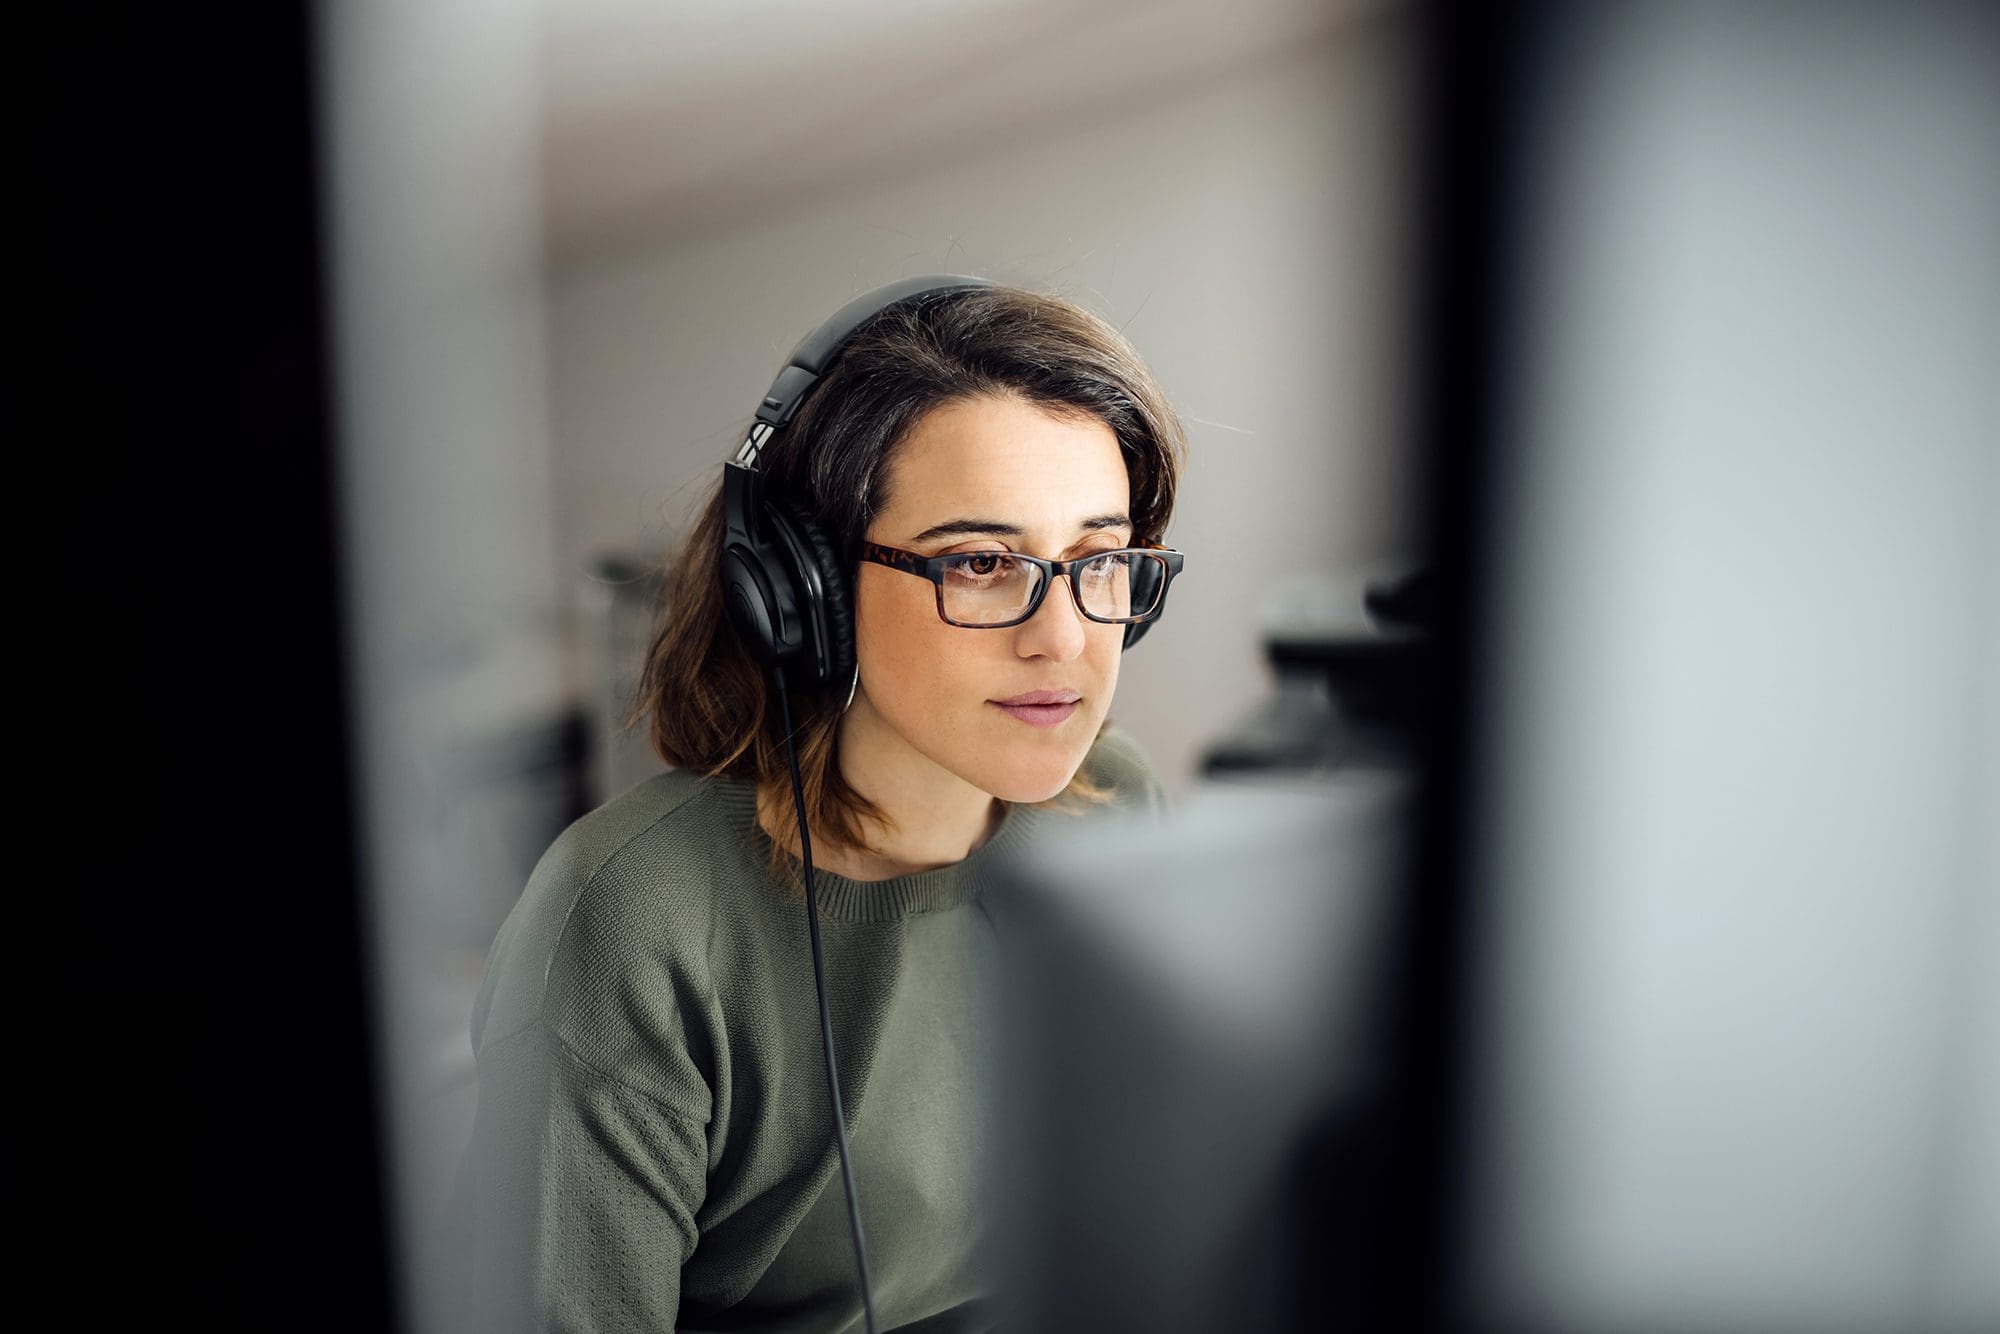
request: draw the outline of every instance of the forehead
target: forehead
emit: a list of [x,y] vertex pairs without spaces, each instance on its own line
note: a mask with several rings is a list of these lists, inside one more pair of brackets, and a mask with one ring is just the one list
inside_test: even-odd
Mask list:
[[1127,511],[1130,478],[1114,432],[1101,421],[1088,415],[1059,416],[1017,397],[959,399],[931,411],[913,427],[892,458],[888,474],[888,502],[872,526],[879,539],[905,539],[931,526],[959,518],[989,518],[1007,522],[1036,537],[1069,539],[1088,518]]

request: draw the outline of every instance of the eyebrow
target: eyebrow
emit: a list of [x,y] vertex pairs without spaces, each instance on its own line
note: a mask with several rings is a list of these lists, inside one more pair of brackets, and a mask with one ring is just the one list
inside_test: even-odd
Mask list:
[[[983,518],[955,518],[933,526],[909,539],[910,545],[919,545],[942,538],[974,535],[1016,538],[1024,536],[1026,530],[1017,525],[1000,520]],[[1084,519],[1079,526],[1079,531],[1087,532],[1131,526],[1129,515],[1124,513],[1107,513]]]

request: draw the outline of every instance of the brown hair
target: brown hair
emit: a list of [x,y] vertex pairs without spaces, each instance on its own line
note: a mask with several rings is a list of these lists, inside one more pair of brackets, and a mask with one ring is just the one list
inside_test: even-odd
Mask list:
[[[863,325],[803,400],[791,422],[772,437],[759,458],[769,497],[804,505],[815,517],[853,579],[867,527],[885,505],[887,480],[895,449],[922,417],[946,403],[980,396],[1016,396],[1054,413],[1095,418],[1113,431],[1129,470],[1134,540],[1160,541],[1170,517],[1186,446],[1181,425],[1156,383],[1119,332],[1101,319],[1061,299],[1005,286],[909,297]],[[670,765],[748,781],[795,822],[784,732],[765,674],[743,646],[723,611],[718,566],[723,537],[719,461],[716,484],[667,576],[628,728],[649,717],[652,748]],[[798,760],[813,839],[870,851],[863,821],[887,830],[890,819],[844,780],[837,761],[838,721],[847,699],[845,689],[791,696]],[[1079,769],[1069,786],[1042,807],[1074,810],[1110,797]],[[796,884],[788,852],[773,839],[772,872]]]

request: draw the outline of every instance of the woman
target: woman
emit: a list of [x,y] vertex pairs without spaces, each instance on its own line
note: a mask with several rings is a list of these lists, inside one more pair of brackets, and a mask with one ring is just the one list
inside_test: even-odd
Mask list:
[[[480,1328],[819,1330],[860,1328],[862,1299],[829,1093],[797,853],[808,850],[824,946],[825,998],[879,1328],[986,1328],[976,1184],[981,1139],[971,978],[992,941],[977,900],[981,871],[1046,820],[1111,804],[1160,805],[1160,782],[1107,717],[1130,624],[1157,612],[1180,558],[1160,551],[1185,445],[1175,415],[1123,339],[1104,322],[1060,300],[999,286],[933,288],[889,305],[850,334],[755,460],[768,503],[806,527],[847,586],[826,590],[853,641],[831,659],[854,666],[819,690],[774,698],[775,678],[728,607],[732,532],[720,489],[696,525],[669,587],[634,711],[672,769],[573,823],[543,857],[497,940],[474,1018],[481,1102],[458,1196]],[[788,745],[794,745],[809,844],[802,844]]]

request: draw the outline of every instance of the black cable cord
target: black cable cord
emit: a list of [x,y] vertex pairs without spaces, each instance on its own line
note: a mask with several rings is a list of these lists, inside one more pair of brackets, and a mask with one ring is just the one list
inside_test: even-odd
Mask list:
[[833,1036],[826,996],[822,947],[807,820],[787,688],[781,668],[771,674],[779,697],[804,866],[807,913],[826,1071],[839,1157],[853,1240],[867,1334],[876,1334],[876,1321],[872,1298],[872,1288],[838,1082]]

